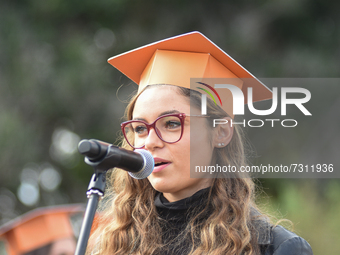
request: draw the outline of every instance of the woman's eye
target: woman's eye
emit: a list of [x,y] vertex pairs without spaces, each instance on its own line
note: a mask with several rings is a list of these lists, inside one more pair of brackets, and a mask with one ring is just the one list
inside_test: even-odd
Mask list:
[[147,132],[147,128],[144,126],[136,126],[134,129],[134,133],[141,134],[145,134],[143,133]]
[[177,121],[167,121],[165,125],[166,128],[169,129],[173,129],[177,128],[181,126],[181,122]]

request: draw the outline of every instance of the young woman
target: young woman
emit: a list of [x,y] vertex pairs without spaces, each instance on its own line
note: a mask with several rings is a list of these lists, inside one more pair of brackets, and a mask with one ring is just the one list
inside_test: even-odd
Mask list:
[[[153,172],[147,179],[139,180],[134,179],[124,171],[116,169],[112,172],[109,188],[106,194],[109,198],[103,218],[103,222],[92,237],[89,254],[144,254],[271,254],[280,255],[299,254],[308,255],[312,254],[310,246],[305,240],[280,226],[272,226],[265,216],[260,213],[254,202],[254,184],[252,180],[236,174],[228,178],[208,178],[208,173],[200,173],[199,178],[190,178],[190,172],[193,164],[201,166],[216,165],[225,166],[229,165],[239,167],[246,164],[242,132],[237,126],[221,125],[213,127],[212,120],[217,119],[231,120],[231,116],[212,100],[207,100],[207,114],[201,115],[202,95],[177,81],[172,81],[173,78],[198,77],[188,71],[182,72],[182,66],[191,55],[184,55],[176,59],[179,66],[172,75],[157,59],[167,62],[170,56],[173,65],[173,53],[169,53],[168,57],[161,58],[157,54],[146,58],[152,68],[147,70],[144,63],[139,85],[139,91],[129,104],[126,111],[127,122],[121,123],[124,135],[122,146],[128,149],[142,148],[149,151],[155,159],[155,167]],[[158,73],[152,73],[158,66],[162,67]],[[137,53],[151,48],[137,49]],[[155,47],[164,49],[164,43]],[[179,47],[183,47],[183,43],[179,43]]]

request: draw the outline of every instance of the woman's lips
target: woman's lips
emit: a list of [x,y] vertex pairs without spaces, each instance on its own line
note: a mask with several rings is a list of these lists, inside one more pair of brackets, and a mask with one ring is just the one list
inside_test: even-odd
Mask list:
[[166,163],[168,164],[164,164],[157,166],[154,167],[153,173],[155,173],[159,172],[169,165],[171,163]]
[[[154,158],[155,163],[155,167],[154,168],[153,173],[156,173],[161,171],[166,167],[172,163],[164,159],[160,158]],[[159,165],[156,165],[160,163],[163,163]]]

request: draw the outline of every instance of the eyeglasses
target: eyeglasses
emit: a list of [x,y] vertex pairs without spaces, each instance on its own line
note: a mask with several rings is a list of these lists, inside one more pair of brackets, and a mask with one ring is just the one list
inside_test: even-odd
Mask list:
[[153,123],[149,124],[144,121],[140,120],[132,120],[121,123],[121,128],[123,132],[125,138],[128,143],[131,147],[135,149],[139,149],[145,146],[145,142],[149,134],[151,128],[153,128],[161,141],[168,143],[175,143],[179,141],[182,137],[184,128],[184,122],[186,117],[210,117],[205,115],[187,115],[183,113],[179,113],[177,114],[169,114],[158,117]]

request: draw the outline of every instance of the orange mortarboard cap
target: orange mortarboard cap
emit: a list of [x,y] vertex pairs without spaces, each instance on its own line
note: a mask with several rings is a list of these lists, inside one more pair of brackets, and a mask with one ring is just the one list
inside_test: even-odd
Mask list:
[[74,232],[70,220],[70,216],[79,213],[83,214],[85,208],[81,205],[68,205],[66,206],[60,206],[44,208],[40,208],[27,213],[7,223],[0,228],[0,238],[5,238],[7,242],[7,250],[9,255],[21,255],[35,250],[52,243],[57,240],[68,238],[74,238]]
[[[253,102],[272,98],[272,94],[269,89],[243,67],[200,32],[191,32],[156,42],[127,52],[110,58],[108,62],[124,74],[138,85],[140,92],[146,85],[164,84],[180,86],[191,89],[190,78],[199,78],[203,81],[207,78],[231,78],[232,84],[242,89],[246,101],[246,92],[248,87],[253,87]],[[223,89],[216,89],[224,102],[232,99],[230,91]],[[231,115],[231,103],[226,103],[222,108]]]

